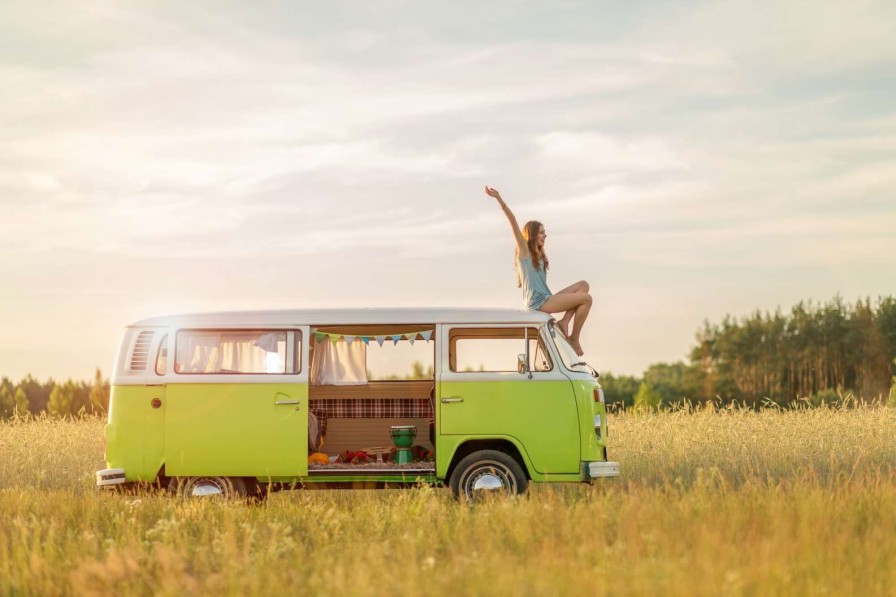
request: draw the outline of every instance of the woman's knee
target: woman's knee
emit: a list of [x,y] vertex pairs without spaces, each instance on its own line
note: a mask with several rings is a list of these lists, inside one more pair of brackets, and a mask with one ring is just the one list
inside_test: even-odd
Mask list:
[[586,292],[586,293],[590,291],[590,286],[588,282],[584,280],[580,280],[578,283],[581,292]]
[[593,299],[591,294],[586,292],[582,294],[581,300],[583,305],[591,305],[593,301]]

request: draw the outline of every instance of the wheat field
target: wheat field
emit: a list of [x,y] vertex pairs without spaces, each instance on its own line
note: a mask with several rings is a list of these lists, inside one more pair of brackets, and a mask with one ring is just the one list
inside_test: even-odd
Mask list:
[[0,595],[147,595],[220,594],[403,595],[407,594],[512,595],[889,595],[896,584],[896,424],[895,409],[861,406],[794,411],[707,408],[658,413],[621,413],[610,417],[611,457],[622,464],[622,477],[596,486],[572,485],[536,486],[523,498],[495,500],[472,508],[455,502],[446,489],[425,487],[383,491],[297,491],[274,494],[263,507],[211,501],[185,502],[160,495],[123,496],[94,491],[93,472],[103,466],[102,420],[39,419],[0,423]]

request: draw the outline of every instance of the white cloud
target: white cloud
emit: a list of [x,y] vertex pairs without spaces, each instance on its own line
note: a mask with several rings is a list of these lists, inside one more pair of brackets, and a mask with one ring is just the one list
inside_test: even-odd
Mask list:
[[697,9],[668,20],[652,21],[643,26],[641,38],[650,40],[671,52],[678,52],[683,46],[690,55],[709,51],[715,53],[721,50],[732,63],[754,75],[759,71],[774,71],[805,75],[811,72],[840,72],[873,64],[883,64],[896,58],[896,47],[893,43],[892,32],[896,26],[896,14],[887,0],[860,0],[849,2],[830,0],[808,3],[795,0],[762,5],[746,0],[723,0],[705,3]]
[[686,169],[687,164],[683,157],[671,150],[663,140],[655,138],[621,138],[595,132],[578,132],[558,131],[536,136],[535,140],[541,158],[551,161],[549,167],[571,170],[587,174],[599,172],[620,173],[635,175],[649,172]]

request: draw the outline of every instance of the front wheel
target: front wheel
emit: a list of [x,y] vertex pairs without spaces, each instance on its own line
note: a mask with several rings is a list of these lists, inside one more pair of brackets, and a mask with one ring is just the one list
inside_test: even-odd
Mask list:
[[204,476],[194,477],[172,477],[167,488],[178,497],[189,498],[215,497],[227,500],[244,499],[248,493],[245,482],[242,478],[236,477]]
[[509,454],[496,450],[481,450],[468,455],[459,462],[450,476],[449,485],[456,498],[474,504],[490,495],[502,495],[511,496],[525,493],[528,486],[528,480],[522,466]]

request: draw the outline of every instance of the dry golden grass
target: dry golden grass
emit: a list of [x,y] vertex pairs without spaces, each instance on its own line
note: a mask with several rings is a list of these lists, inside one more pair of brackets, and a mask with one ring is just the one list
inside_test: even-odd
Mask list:
[[457,505],[444,489],[425,488],[404,491],[290,492],[275,494],[264,508],[213,502],[183,502],[157,495],[119,496],[94,492],[93,472],[102,466],[102,422],[42,420],[0,426],[0,594],[180,594],[195,592],[235,595],[291,592],[314,594],[571,594],[620,595],[891,594],[896,578],[896,441],[894,412],[884,407],[787,412],[734,410],[615,415],[611,420],[612,457],[622,462],[623,478],[598,486],[537,486],[527,498],[495,501],[473,508]]

